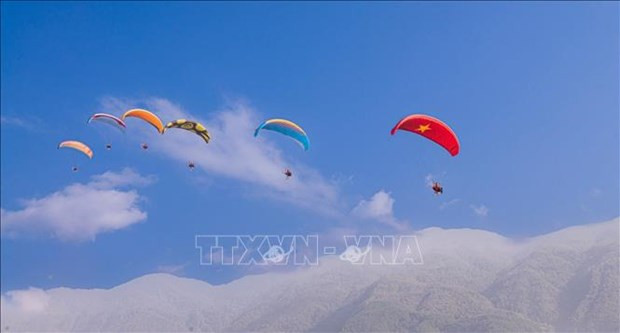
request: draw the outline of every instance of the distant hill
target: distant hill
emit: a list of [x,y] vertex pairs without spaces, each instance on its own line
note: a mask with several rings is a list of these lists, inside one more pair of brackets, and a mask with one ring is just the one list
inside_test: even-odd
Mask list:
[[269,273],[244,277],[225,285],[213,286],[205,282],[163,274],[146,275],[111,289],[77,289],[59,288],[48,290],[33,289],[8,292],[2,296],[2,331],[392,331],[476,331],[579,331],[620,331],[619,316],[619,219],[608,222],[569,228],[539,237],[516,241],[486,231],[465,229],[449,230],[431,228],[416,232],[424,258],[424,265],[392,266],[353,265],[334,256],[322,258],[320,266],[305,267],[286,273]]

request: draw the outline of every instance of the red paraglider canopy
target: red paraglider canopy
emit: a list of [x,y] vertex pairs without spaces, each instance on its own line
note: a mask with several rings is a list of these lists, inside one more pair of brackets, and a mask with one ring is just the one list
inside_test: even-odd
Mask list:
[[406,130],[420,135],[435,142],[447,150],[452,156],[456,156],[459,152],[460,148],[459,142],[457,137],[450,127],[438,119],[427,115],[418,114],[414,114],[401,119],[391,131],[392,136],[398,130]]

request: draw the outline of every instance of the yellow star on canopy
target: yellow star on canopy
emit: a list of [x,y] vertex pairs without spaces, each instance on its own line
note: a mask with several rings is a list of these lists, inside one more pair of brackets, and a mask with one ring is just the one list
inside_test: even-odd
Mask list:
[[428,124],[424,125],[419,125],[419,127],[415,130],[418,131],[421,133],[423,133],[428,130],[431,130],[430,125],[431,124]]

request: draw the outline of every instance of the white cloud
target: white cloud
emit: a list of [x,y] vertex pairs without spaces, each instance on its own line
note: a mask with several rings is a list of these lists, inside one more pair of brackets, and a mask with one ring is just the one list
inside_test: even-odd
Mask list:
[[[164,98],[152,98],[140,101],[123,100],[115,98],[107,98],[102,101],[103,111],[119,114],[131,107],[142,105],[159,116],[165,122],[180,118],[192,119],[203,123],[210,133],[212,140],[208,145],[195,135],[185,131],[173,129],[166,132],[164,140],[147,126],[139,135],[139,139],[151,142],[151,150],[159,152],[167,157],[185,164],[190,160],[199,168],[209,173],[234,179],[261,187],[264,195],[288,201],[304,207],[323,212],[334,213],[338,211],[339,192],[337,186],[323,177],[318,171],[292,160],[285,156],[277,146],[288,143],[285,138],[274,138],[279,141],[275,144],[269,136],[253,137],[256,126],[263,120],[254,109],[245,104],[237,102],[230,104],[222,110],[214,112],[207,117],[190,114],[179,106]],[[282,173],[284,168],[291,168],[295,175],[287,181]]]
[[92,180],[89,184],[94,187],[104,189],[127,186],[129,185],[140,186],[145,186],[151,184],[156,181],[156,176],[142,176],[129,168],[125,168],[119,173],[107,171],[102,174],[91,176]]
[[16,290],[7,292],[6,295],[2,295],[0,304],[1,303],[1,308],[10,307],[27,314],[32,314],[42,312],[48,307],[50,297],[47,292],[41,289],[35,288],[30,288],[23,290]]
[[470,207],[476,215],[477,215],[481,217],[485,217],[488,215],[489,209],[484,205],[475,206],[477,205],[470,205]]
[[383,190],[380,190],[367,200],[361,200],[356,207],[352,210],[352,214],[355,216],[367,219],[373,219],[401,230],[406,229],[405,223],[400,221],[394,216],[393,207],[395,201],[391,195],[391,194]]
[[376,193],[368,200],[364,200],[360,201],[358,205],[353,209],[353,213],[361,217],[368,218],[374,218],[378,219],[385,218],[389,218],[393,216],[393,205],[395,200],[391,196],[391,194],[384,191],[385,190],[381,190]]
[[97,234],[122,229],[146,219],[147,215],[138,205],[141,200],[140,195],[134,190],[123,190],[119,188],[130,185],[146,185],[154,180],[149,177],[143,177],[129,169],[125,169],[119,173],[108,172],[92,177],[91,181],[85,184],[77,183],[69,185],[58,191],[41,198],[26,200],[22,209],[18,210],[11,210],[1,209],[1,226],[2,234],[14,236],[24,233],[36,233],[47,232],[62,240],[81,241],[94,239]]

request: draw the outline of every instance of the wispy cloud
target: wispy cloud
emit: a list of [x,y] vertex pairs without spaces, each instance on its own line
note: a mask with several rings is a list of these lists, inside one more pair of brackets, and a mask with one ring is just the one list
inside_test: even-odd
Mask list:
[[457,204],[461,201],[461,200],[457,198],[446,202],[441,203],[439,207],[441,211],[442,210],[446,209]]
[[129,168],[125,168],[120,172],[107,171],[99,175],[91,176],[92,180],[89,184],[93,187],[102,189],[106,189],[131,185],[138,186],[145,186],[154,183],[157,179],[154,175],[147,176],[143,176]]
[[17,117],[4,116],[0,116],[0,123],[4,125],[10,125],[21,126],[25,126],[26,124],[27,123],[23,120]]
[[426,186],[431,187],[433,186],[433,182],[435,178],[435,176],[431,174],[427,174],[425,177],[425,182]]
[[425,185],[428,187],[432,187],[434,182],[440,181],[438,180],[442,178],[446,175],[446,172],[443,172],[438,175],[436,174],[430,174],[430,173],[425,176]]
[[0,124],[3,126],[11,126],[18,127],[30,130],[40,129],[42,123],[41,119],[35,117],[29,116],[21,117],[0,115]]
[[383,190],[380,190],[373,195],[369,200],[361,200],[351,212],[353,216],[368,219],[372,219],[395,228],[398,230],[403,230],[407,229],[406,222],[400,221],[394,216],[393,207],[395,201],[391,195],[391,194]]
[[184,271],[188,264],[184,263],[185,264],[173,265],[159,265],[156,270],[156,271],[160,273],[164,273],[176,275],[183,275]]
[[[206,117],[191,114],[169,100],[161,98],[152,98],[136,101],[113,98],[105,98],[102,103],[102,109],[118,115],[132,106],[141,105],[156,113],[164,122],[180,118],[191,119],[204,123],[213,139],[207,146],[201,139],[189,132],[178,130],[169,130],[164,134],[165,140],[153,131],[144,131],[139,134],[141,140],[152,142],[151,149],[173,160],[184,163],[191,159],[197,167],[211,174],[234,179],[266,189],[263,194],[321,212],[335,213],[339,211],[339,192],[338,187],[326,179],[316,170],[286,157],[274,142],[264,137],[255,138],[253,134],[257,125],[263,120],[256,111],[245,103],[234,102]],[[287,167],[293,170],[294,176],[287,181],[281,171]]]
[[485,205],[481,204],[482,205],[470,205],[470,207],[476,215],[482,217],[486,217],[488,214],[489,210]]
[[155,180],[150,177],[144,177],[129,169],[125,169],[119,173],[107,172],[100,175],[93,176],[91,181],[85,184],[77,183],[69,185],[58,191],[41,198],[26,200],[21,210],[10,210],[0,209],[1,217],[1,229],[3,235],[16,236],[26,233],[36,233],[47,232],[62,240],[75,241],[93,240],[97,234],[122,229],[146,219],[147,215],[138,205],[142,198],[135,190],[122,189],[127,186],[146,185]]

